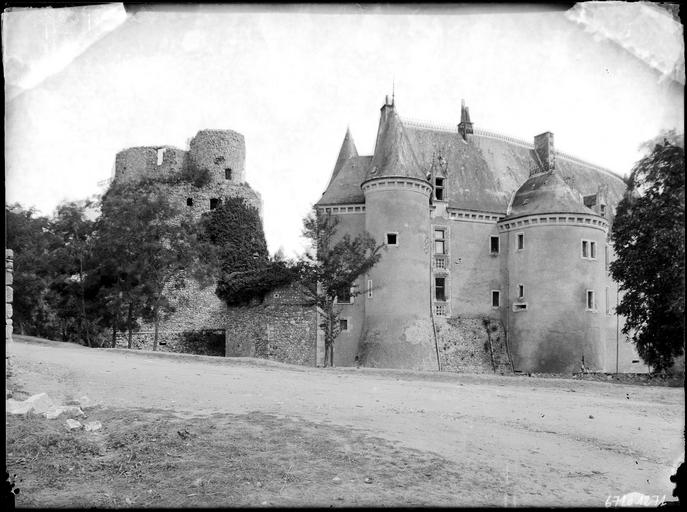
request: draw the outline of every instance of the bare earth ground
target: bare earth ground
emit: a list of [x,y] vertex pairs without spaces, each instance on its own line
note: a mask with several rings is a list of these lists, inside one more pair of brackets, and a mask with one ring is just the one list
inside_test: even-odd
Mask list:
[[[21,479],[17,506],[206,506],[315,505],[322,506],[477,505],[604,506],[608,497],[634,492],[671,498],[670,476],[684,456],[684,388],[627,385],[574,380],[485,375],[432,374],[406,371],[307,368],[268,362],[83,347],[19,337],[7,347],[13,363],[8,388],[28,394],[46,392],[57,401],[86,396],[103,405],[88,412],[89,420],[103,421],[101,432],[65,432],[64,421],[30,417],[7,417],[7,469]],[[60,450],[78,449],[84,456],[60,460]],[[42,432],[43,451],[31,447]]]

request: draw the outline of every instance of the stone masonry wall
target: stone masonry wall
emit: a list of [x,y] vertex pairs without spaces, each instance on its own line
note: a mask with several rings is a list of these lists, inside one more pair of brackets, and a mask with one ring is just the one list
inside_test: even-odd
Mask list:
[[448,371],[470,373],[478,373],[511,372],[505,346],[505,333],[500,322],[489,319],[486,326],[482,317],[462,317],[454,316],[449,318],[436,317],[437,340],[442,371]]
[[309,302],[296,286],[287,286],[269,294],[261,304],[228,309],[227,338],[226,357],[258,357],[293,364],[316,366],[317,348],[317,315],[315,306]]

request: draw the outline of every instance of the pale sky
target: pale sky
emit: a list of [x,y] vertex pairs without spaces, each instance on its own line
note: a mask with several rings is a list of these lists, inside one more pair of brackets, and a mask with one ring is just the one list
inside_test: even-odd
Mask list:
[[[264,228],[271,253],[283,246],[288,257],[302,251],[301,222],[329,180],[346,129],[349,125],[360,154],[372,154],[381,106],[395,81],[396,105],[400,116],[454,125],[459,122],[461,97],[467,101],[474,125],[528,140],[545,131],[553,131],[557,148],[626,176],[639,156],[639,145],[665,129],[684,129],[684,50],[681,33],[658,32],[620,2],[613,8],[637,21],[620,27],[605,27],[589,11],[569,13],[547,7],[452,7],[446,4],[431,10],[422,7],[226,6],[185,6],[125,13],[119,4],[85,9],[20,11],[2,15],[6,89],[6,204],[17,202],[49,215],[61,200],[82,199],[105,190],[97,183],[112,176],[115,153],[129,146],[173,145],[186,150],[188,141],[200,129],[232,129],[244,134],[247,148],[246,181],[262,195]],[[652,44],[669,54],[667,67]],[[679,72],[666,77],[677,57]]]

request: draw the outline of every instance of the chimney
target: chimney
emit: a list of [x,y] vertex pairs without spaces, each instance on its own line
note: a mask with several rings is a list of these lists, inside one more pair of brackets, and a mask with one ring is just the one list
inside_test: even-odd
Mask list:
[[467,140],[467,134],[473,134],[473,124],[470,119],[469,108],[465,106],[465,101],[463,98],[461,101],[461,120],[458,126],[458,130],[464,140]]
[[534,137],[534,149],[543,167],[543,171],[546,172],[551,171],[555,169],[555,161],[554,138],[553,133],[549,132],[545,132]]

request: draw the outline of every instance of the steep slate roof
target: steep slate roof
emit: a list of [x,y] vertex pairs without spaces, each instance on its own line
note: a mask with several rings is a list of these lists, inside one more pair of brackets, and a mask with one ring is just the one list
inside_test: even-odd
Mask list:
[[506,218],[512,218],[526,215],[544,213],[578,213],[595,214],[592,210],[586,207],[578,196],[574,193],[561,176],[559,171],[555,170],[544,173],[533,175],[518,189],[513,198],[510,212]]
[[357,204],[362,204],[365,200],[361,187],[361,183],[365,180],[366,174],[372,160],[372,156],[356,156],[347,160],[336,175],[332,179],[329,185],[316,205]]
[[392,105],[385,105],[382,109],[373,158],[367,175],[367,179],[389,176],[399,176],[416,178],[426,180],[426,175],[418,161],[400,118]]
[[348,159],[359,156],[349,127],[346,132],[330,181],[330,185]]
[[[448,178],[445,192],[449,207],[505,214],[512,195],[528,180],[530,170],[539,168],[532,144],[478,129],[464,141],[456,129],[435,127],[411,121],[403,121],[391,106],[386,105],[382,110],[375,151],[373,157],[356,157],[349,159],[329,185],[318,204],[363,203],[364,199],[360,186],[365,179],[382,176],[399,175],[424,179],[440,154],[448,166],[446,173]],[[556,169],[561,179],[567,178],[571,186],[583,195],[596,194],[600,185],[608,185],[608,204],[612,217],[616,205],[622,199],[626,186],[620,177],[587,163],[556,153]],[[361,169],[366,159],[369,169]],[[376,175],[371,172],[376,166]]]

